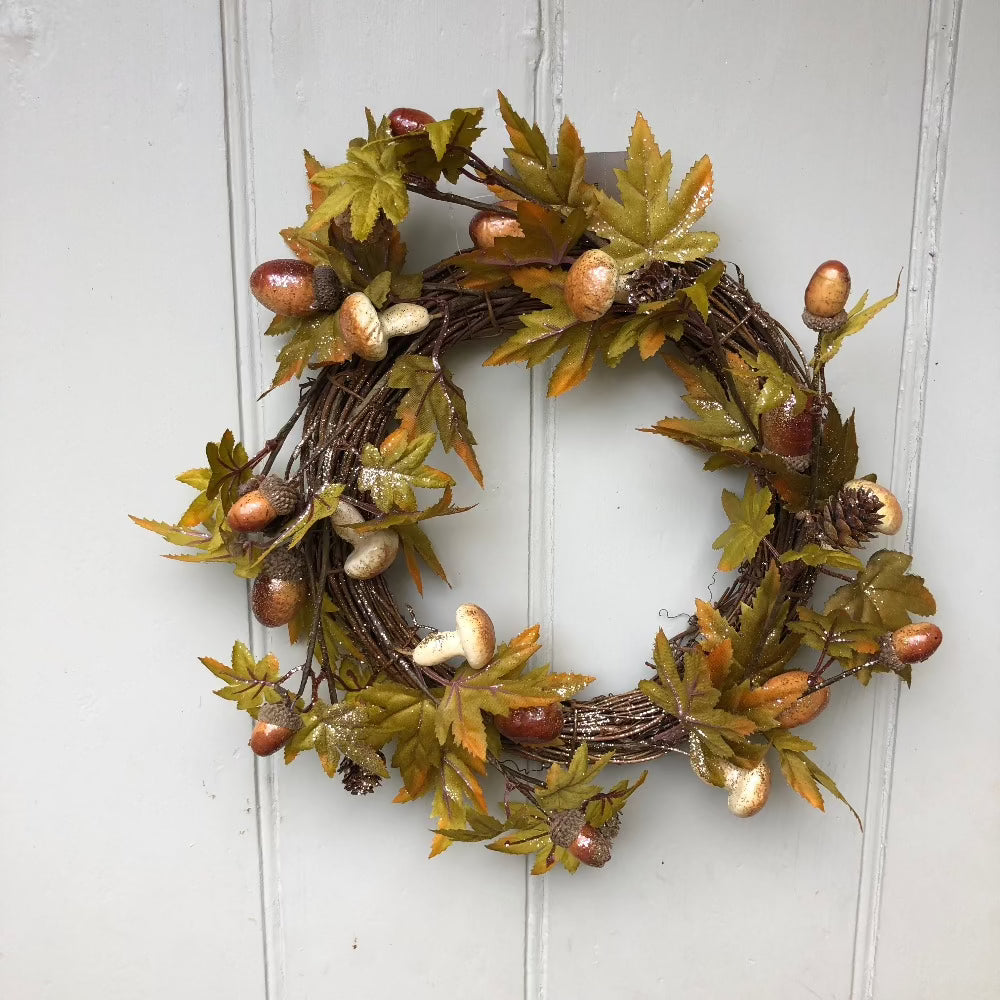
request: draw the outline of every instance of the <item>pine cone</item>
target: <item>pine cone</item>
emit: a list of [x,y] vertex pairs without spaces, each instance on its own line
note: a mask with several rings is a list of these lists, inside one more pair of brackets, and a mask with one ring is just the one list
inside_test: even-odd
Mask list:
[[653,262],[630,274],[626,281],[629,303],[634,306],[645,302],[670,300],[683,283],[667,264],[660,262]]
[[342,775],[343,786],[351,795],[366,795],[375,791],[380,785],[382,780],[381,776],[371,773],[345,756],[338,767],[338,773]]
[[815,537],[831,547],[847,549],[861,547],[877,534],[881,519],[882,501],[872,492],[862,488],[844,488],[818,512],[807,512],[804,517],[811,527]]
[[575,842],[585,824],[585,817],[582,810],[572,810],[570,811],[555,811],[550,816],[550,835],[554,844],[559,847],[568,848]]

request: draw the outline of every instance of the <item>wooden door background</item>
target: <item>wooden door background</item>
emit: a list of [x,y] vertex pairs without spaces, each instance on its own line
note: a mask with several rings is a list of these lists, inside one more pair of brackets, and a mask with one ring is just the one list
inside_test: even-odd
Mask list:
[[[997,444],[987,408],[1000,378],[997,320],[1000,7],[992,0],[794,2],[470,0],[221,0],[0,0],[0,412],[4,431],[3,720],[0,994],[13,1000],[207,997],[616,998],[995,998],[1000,917],[996,627]],[[268,637],[248,622],[244,587],[225,572],[156,560],[162,548],[127,521],[126,511],[164,518],[187,501],[171,475],[198,463],[204,440],[230,426],[253,446],[289,411],[292,389],[255,401],[269,381],[273,350],[245,284],[254,263],[284,253],[277,231],[302,213],[301,148],[335,162],[368,105],[379,112],[404,103],[445,115],[452,107],[485,104],[489,153],[503,155],[495,88],[552,132],[567,112],[590,150],[622,149],[637,107],[681,166],[710,152],[718,190],[707,221],[764,306],[793,327],[813,265],[832,255],[849,261],[857,288],[885,294],[903,268],[905,296],[844,351],[831,372],[837,400],[857,407],[865,468],[890,481],[909,513],[905,538],[937,595],[946,644],[907,691],[883,677],[871,692],[841,686],[815,730],[820,760],[865,818],[864,835],[836,802],[821,816],[782,786],[759,818],[738,822],[678,758],[654,766],[606,870],[530,879],[518,860],[460,846],[429,862],[426,808],[345,796],[308,758],[291,768],[250,756],[245,718],[214,697],[197,655],[223,656],[236,636],[263,650]],[[419,616],[441,624],[463,599],[486,605],[503,635],[538,620],[556,662],[598,674],[603,691],[632,684],[658,625],[689,608],[712,577],[711,539],[720,531],[719,478],[698,475],[699,458],[633,429],[680,410],[671,380],[637,364],[602,373],[554,406],[522,368],[481,370],[479,348],[457,360],[488,481],[483,494],[461,474],[458,500],[479,505],[434,534],[455,588],[431,587]],[[406,230],[419,260],[461,245],[466,213],[416,211]]]

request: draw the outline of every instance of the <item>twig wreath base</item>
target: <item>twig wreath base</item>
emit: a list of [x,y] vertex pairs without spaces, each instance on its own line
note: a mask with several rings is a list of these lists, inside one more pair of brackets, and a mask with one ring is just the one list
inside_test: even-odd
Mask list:
[[[752,816],[767,802],[773,754],[789,784],[815,807],[824,808],[820,787],[843,799],[835,784],[808,756],[815,746],[793,731],[822,712],[837,681],[892,672],[904,678],[941,643],[940,629],[910,617],[935,613],[934,600],[904,554],[881,549],[863,564],[854,551],[901,526],[900,504],[873,476],[858,478],[854,414],[843,420],[826,386],[825,369],[844,343],[896,297],[848,306],[850,275],[837,260],[820,265],[806,288],[803,322],[817,337],[811,356],[751,297],[740,272],[710,257],[719,238],[693,228],[709,206],[714,182],[709,158],[698,160],[672,194],[670,152],[661,153],[642,115],[636,116],[615,198],[586,179],[586,155],[571,121],[562,123],[556,151],[500,96],[512,170],[493,168],[473,153],[483,109],[459,109],[441,121],[415,109],[396,109],[349,144],[345,163],[327,168],[306,153],[311,200],[305,225],[281,232],[295,258],[265,262],[251,276],[252,293],[276,314],[267,334],[286,336],[273,386],[300,378],[299,406],[253,457],[228,432],[207,446],[208,465],[180,475],[198,494],[176,524],[133,519],[184,549],[171,559],[232,563],[236,575],[251,580],[252,611],[268,627],[285,626],[304,650],[302,663],[284,671],[271,654],[257,660],[237,641],[229,663],[201,659],[224,685],[216,692],[255,719],[250,745],[260,756],[283,750],[286,763],[308,750],[353,793],[370,793],[395,768],[403,781],[397,802],[429,796],[436,827],[431,856],[458,841],[480,841],[500,852],[535,856],[533,872],[607,863],[626,802],[645,777],[604,788],[594,780],[607,765],[645,763],[673,751],[685,752],[700,779],[726,790],[734,814]],[[631,350],[650,363],[661,357],[684,383],[690,417],[664,419],[647,429],[708,453],[706,468],[741,467],[748,471],[744,496],[722,491],[729,526],[713,544],[734,580],[715,603],[697,601],[687,628],[670,639],[660,630],[635,690],[588,699],[577,697],[594,678],[533,665],[537,627],[497,646],[490,616],[475,604],[457,608],[455,631],[428,629],[398,607],[381,574],[401,554],[422,593],[421,565],[446,581],[424,522],[468,509],[452,506],[453,478],[425,463],[435,443],[456,452],[483,485],[465,398],[445,364],[455,344],[503,337],[486,365],[559,359],[548,385],[553,397],[580,386],[599,359],[613,368]],[[413,195],[470,207],[472,249],[409,275],[399,229]],[[498,201],[487,208],[441,184],[464,178],[488,187]],[[491,809],[481,787],[489,768],[505,778],[504,802]],[[819,611],[809,605],[822,574],[843,582]],[[549,765],[544,773],[518,764],[518,756]],[[417,491],[439,491],[437,501],[421,505]],[[791,667],[793,658],[812,650],[806,669]]]

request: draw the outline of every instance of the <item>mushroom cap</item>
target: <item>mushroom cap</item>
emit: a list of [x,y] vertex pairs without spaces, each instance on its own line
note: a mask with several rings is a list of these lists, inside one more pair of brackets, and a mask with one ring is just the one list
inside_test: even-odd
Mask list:
[[394,561],[399,549],[399,537],[396,532],[389,530],[381,530],[359,535],[360,539],[351,555],[344,561],[344,573],[353,579],[365,580],[374,578],[384,572]]
[[897,533],[901,528],[903,521],[903,512],[898,500],[892,492],[882,485],[865,480],[853,480],[845,484],[844,488],[856,490],[864,489],[874,494],[882,503],[880,514],[881,521],[878,529],[882,534],[891,535]]
[[345,500],[340,499],[331,518],[335,533],[341,538],[353,545],[359,544],[363,536],[358,532],[352,529],[352,525],[363,523],[364,518],[356,508]]
[[387,345],[377,309],[368,297],[362,292],[354,292],[346,297],[340,308],[339,317],[340,330],[345,343],[352,352],[368,360],[381,360],[387,355]]
[[614,300],[620,274],[617,263],[604,250],[592,249],[582,254],[570,267],[564,288],[564,294],[567,305],[576,318],[583,322],[597,320],[608,311]]
[[481,669],[492,659],[495,649],[495,632],[493,623],[486,611],[475,604],[463,604],[456,610],[456,627],[463,653],[472,669]]

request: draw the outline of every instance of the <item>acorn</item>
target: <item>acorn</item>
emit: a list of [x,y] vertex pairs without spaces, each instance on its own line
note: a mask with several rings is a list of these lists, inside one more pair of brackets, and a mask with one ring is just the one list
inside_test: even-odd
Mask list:
[[426,126],[436,121],[430,114],[418,109],[403,107],[392,109],[388,116],[390,130],[393,136],[399,136],[424,131]]
[[[488,209],[475,213],[470,221],[469,226],[470,239],[477,248],[483,249],[492,247],[497,239],[503,237],[524,237],[524,232],[517,219],[509,216],[502,215]],[[516,211],[517,201],[505,200],[497,204],[502,207]]]
[[553,812],[550,816],[550,836],[553,842],[557,846],[569,849],[576,840],[586,824],[584,811],[576,808],[575,810],[564,810]]
[[760,428],[764,449],[785,458],[794,470],[801,472],[808,468],[812,445],[814,425],[814,408],[808,404],[798,413],[794,412],[796,402],[793,397],[779,406],[762,414],[760,420]]
[[809,674],[801,669],[778,674],[759,687],[744,693],[740,700],[740,708],[767,706],[774,711],[776,720],[782,728],[789,729],[811,722],[824,710],[829,702],[831,691],[829,687],[808,693]]
[[508,739],[524,745],[542,745],[551,743],[560,737],[564,724],[564,715],[562,706],[558,701],[547,705],[513,708],[507,716],[496,715],[493,720],[497,730]]
[[600,831],[585,823],[576,838],[568,849],[571,854],[584,864],[594,867],[601,867],[607,863],[611,856],[611,844],[607,837]]
[[850,294],[851,282],[849,271],[843,263],[837,260],[828,260],[817,267],[805,290],[803,321],[809,328],[821,333],[828,332],[839,328],[846,320],[845,307]]
[[582,322],[597,320],[609,310],[617,294],[623,290],[623,284],[618,266],[614,259],[602,250],[590,249],[575,260],[568,272],[564,288],[565,301],[573,315]]
[[314,266],[298,259],[276,259],[260,264],[250,275],[250,289],[255,298],[268,309],[278,315],[293,317],[307,317],[317,311],[315,303]]
[[259,575],[254,581],[251,592],[251,604],[253,612],[258,621],[267,627],[276,627],[289,624],[304,604],[308,596],[304,558],[298,552],[281,546],[265,558]]
[[264,704],[259,710],[256,722],[248,745],[257,756],[264,757],[271,755],[283,747],[302,726],[302,722],[298,713],[290,706],[283,702]]
[[256,486],[239,497],[232,505],[227,515],[228,524],[235,531],[241,533],[261,531],[277,518],[291,513],[297,509],[301,499],[298,487],[274,475],[268,475],[260,479]]
[[892,655],[902,664],[911,664],[925,661],[937,650],[943,639],[942,630],[932,623],[912,623],[895,630],[887,637],[886,647],[891,650]]

